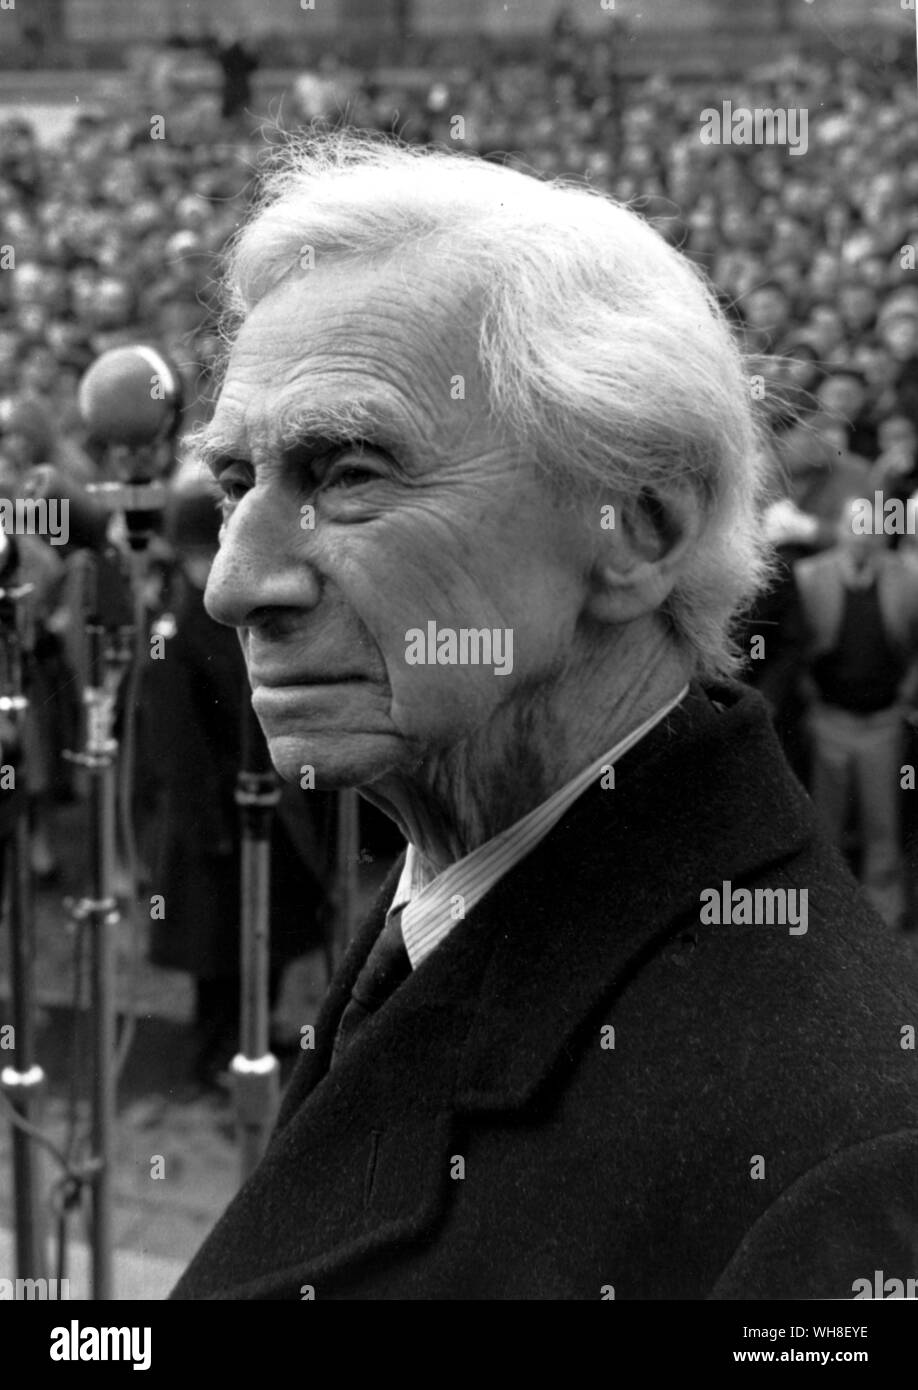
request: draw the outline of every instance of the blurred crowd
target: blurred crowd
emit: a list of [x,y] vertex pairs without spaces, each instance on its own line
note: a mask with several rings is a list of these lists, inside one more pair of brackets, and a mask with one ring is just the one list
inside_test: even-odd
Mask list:
[[[252,118],[251,83],[258,51],[225,37],[168,45],[136,62],[128,96],[80,116],[57,145],[42,144],[27,119],[5,120],[0,133],[0,496],[19,496],[29,467],[51,461],[83,483],[98,476],[100,460],[80,421],[76,391],[83,371],[106,348],[143,340],[169,355],[181,371],[187,403],[165,532],[158,544],[163,582],[149,597],[149,619],[187,648],[187,702],[195,703],[202,749],[210,711],[223,700],[228,729],[237,715],[217,688],[201,705],[200,681],[220,669],[226,691],[240,674],[222,634],[204,618],[199,595],[216,538],[187,438],[210,409],[220,349],[215,288],[216,256],[242,220],[265,150],[308,121],[396,133],[408,141],[441,143],[547,175],[575,175],[631,203],[706,272],[750,357],[750,393],[760,403],[774,484],[765,523],[781,557],[774,590],[749,623],[749,676],[769,698],[782,737],[888,921],[908,921],[897,784],[877,795],[878,742],[867,739],[864,757],[851,749],[895,710],[900,738],[916,633],[886,621],[889,609],[910,610],[913,538],[881,537],[875,545],[851,545],[848,500],[881,491],[906,498],[918,487],[918,162],[914,134],[914,53],[879,69],[849,53],[776,63],[730,81],[626,80],[620,68],[615,37],[587,40],[561,20],[537,58],[480,62],[472,68],[382,77],[345,67],[329,53],[299,78],[271,123]],[[36,577],[38,629],[35,678],[44,715],[28,756],[36,872],[54,873],[49,804],[69,792],[59,753],[78,722],[78,694],[69,672],[67,634],[74,629],[72,558],[26,537],[21,563]],[[706,146],[699,138],[701,111],[726,99],[736,107],[805,108],[809,115],[808,150],[802,158],[779,146]],[[175,872],[188,884],[216,843],[228,852],[212,874],[232,876],[231,758],[211,792],[224,809]],[[142,781],[152,823],[158,806],[175,803],[175,779],[196,762],[187,739]],[[202,892],[160,957],[213,981],[215,951],[174,949],[207,910]],[[812,598],[808,564],[841,555],[837,592]],[[829,708],[855,724],[823,731],[823,767],[814,774],[813,716]],[[315,851],[306,865],[317,924],[328,889],[327,862]],[[857,647],[866,627],[888,640]],[[883,588],[891,564],[893,603]],[[170,847],[149,847],[149,863]]]

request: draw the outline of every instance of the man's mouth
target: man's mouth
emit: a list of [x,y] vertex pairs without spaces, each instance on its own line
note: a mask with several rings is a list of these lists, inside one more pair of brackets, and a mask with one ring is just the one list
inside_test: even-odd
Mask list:
[[250,672],[250,682],[252,689],[286,689],[307,686],[337,685],[369,680],[365,675],[351,673],[297,673],[275,672],[266,673]]

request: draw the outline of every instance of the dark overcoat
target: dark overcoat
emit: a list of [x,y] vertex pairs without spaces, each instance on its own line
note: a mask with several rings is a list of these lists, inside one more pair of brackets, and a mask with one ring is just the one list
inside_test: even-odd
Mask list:
[[[856,1279],[918,1276],[918,972],[907,942],[881,923],[818,828],[809,801],[787,768],[758,694],[725,687],[693,694],[617,765],[615,789],[593,785],[537,848],[503,879],[381,1008],[331,1073],[327,1069],[335,1029],[354,978],[381,924],[392,879],[333,982],[317,1026],[316,1044],[295,1070],[269,1151],[185,1272],[173,1296],[190,1299],[602,1299],[682,1299],[851,1298]],[[806,891],[806,932],[783,923],[702,922],[702,892],[744,887]],[[805,900],[786,898],[792,916]]]

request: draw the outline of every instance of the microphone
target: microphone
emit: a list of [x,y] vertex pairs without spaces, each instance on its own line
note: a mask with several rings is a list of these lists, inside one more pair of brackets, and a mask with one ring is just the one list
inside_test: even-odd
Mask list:
[[102,551],[106,546],[110,509],[102,505],[79,484],[54,465],[42,464],[29,469],[25,476],[23,492],[28,497],[50,500],[57,499],[67,504],[69,528],[67,546]]
[[26,496],[47,501],[58,499],[66,512],[68,529],[65,545],[102,554],[109,548],[109,521],[114,513],[123,513],[128,547],[135,553],[145,552],[162,516],[168,493],[166,478],[174,462],[172,443],[180,422],[183,403],[181,380],[176,368],[163,354],[145,345],[114,348],[102,353],[83,375],[78,390],[79,411],[91,437],[106,447],[109,469],[120,481],[100,481],[83,486],[53,464],[41,464],[28,470],[23,483]]
[[184,402],[181,379],[175,365],[154,348],[142,344],[110,349],[102,353],[83,375],[78,388],[78,408],[90,436],[100,443],[144,452],[131,477],[148,481],[162,470],[161,464],[154,466],[151,446],[171,439],[177,431]]

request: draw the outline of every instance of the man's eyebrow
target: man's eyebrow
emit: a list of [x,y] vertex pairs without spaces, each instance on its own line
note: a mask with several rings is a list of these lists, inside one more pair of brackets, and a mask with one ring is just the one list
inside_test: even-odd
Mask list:
[[280,448],[290,448],[310,439],[345,442],[364,439],[413,454],[412,440],[416,434],[403,414],[390,403],[377,400],[350,400],[314,404],[292,402],[278,413],[276,425],[276,438]]
[[209,424],[200,425],[190,434],[188,445],[190,452],[198,462],[213,472],[218,464],[234,457],[243,455],[245,449],[240,442],[236,442],[234,436]]
[[[270,429],[271,447],[280,453],[312,440],[328,443],[366,440],[396,452],[410,465],[421,443],[427,455],[432,451],[432,442],[418,436],[417,424],[391,403],[373,399],[352,399],[319,403],[291,402],[278,411]],[[221,425],[212,423],[199,428],[191,441],[191,447],[201,463],[212,471],[230,459],[252,459],[244,428],[237,431],[231,423]]]

